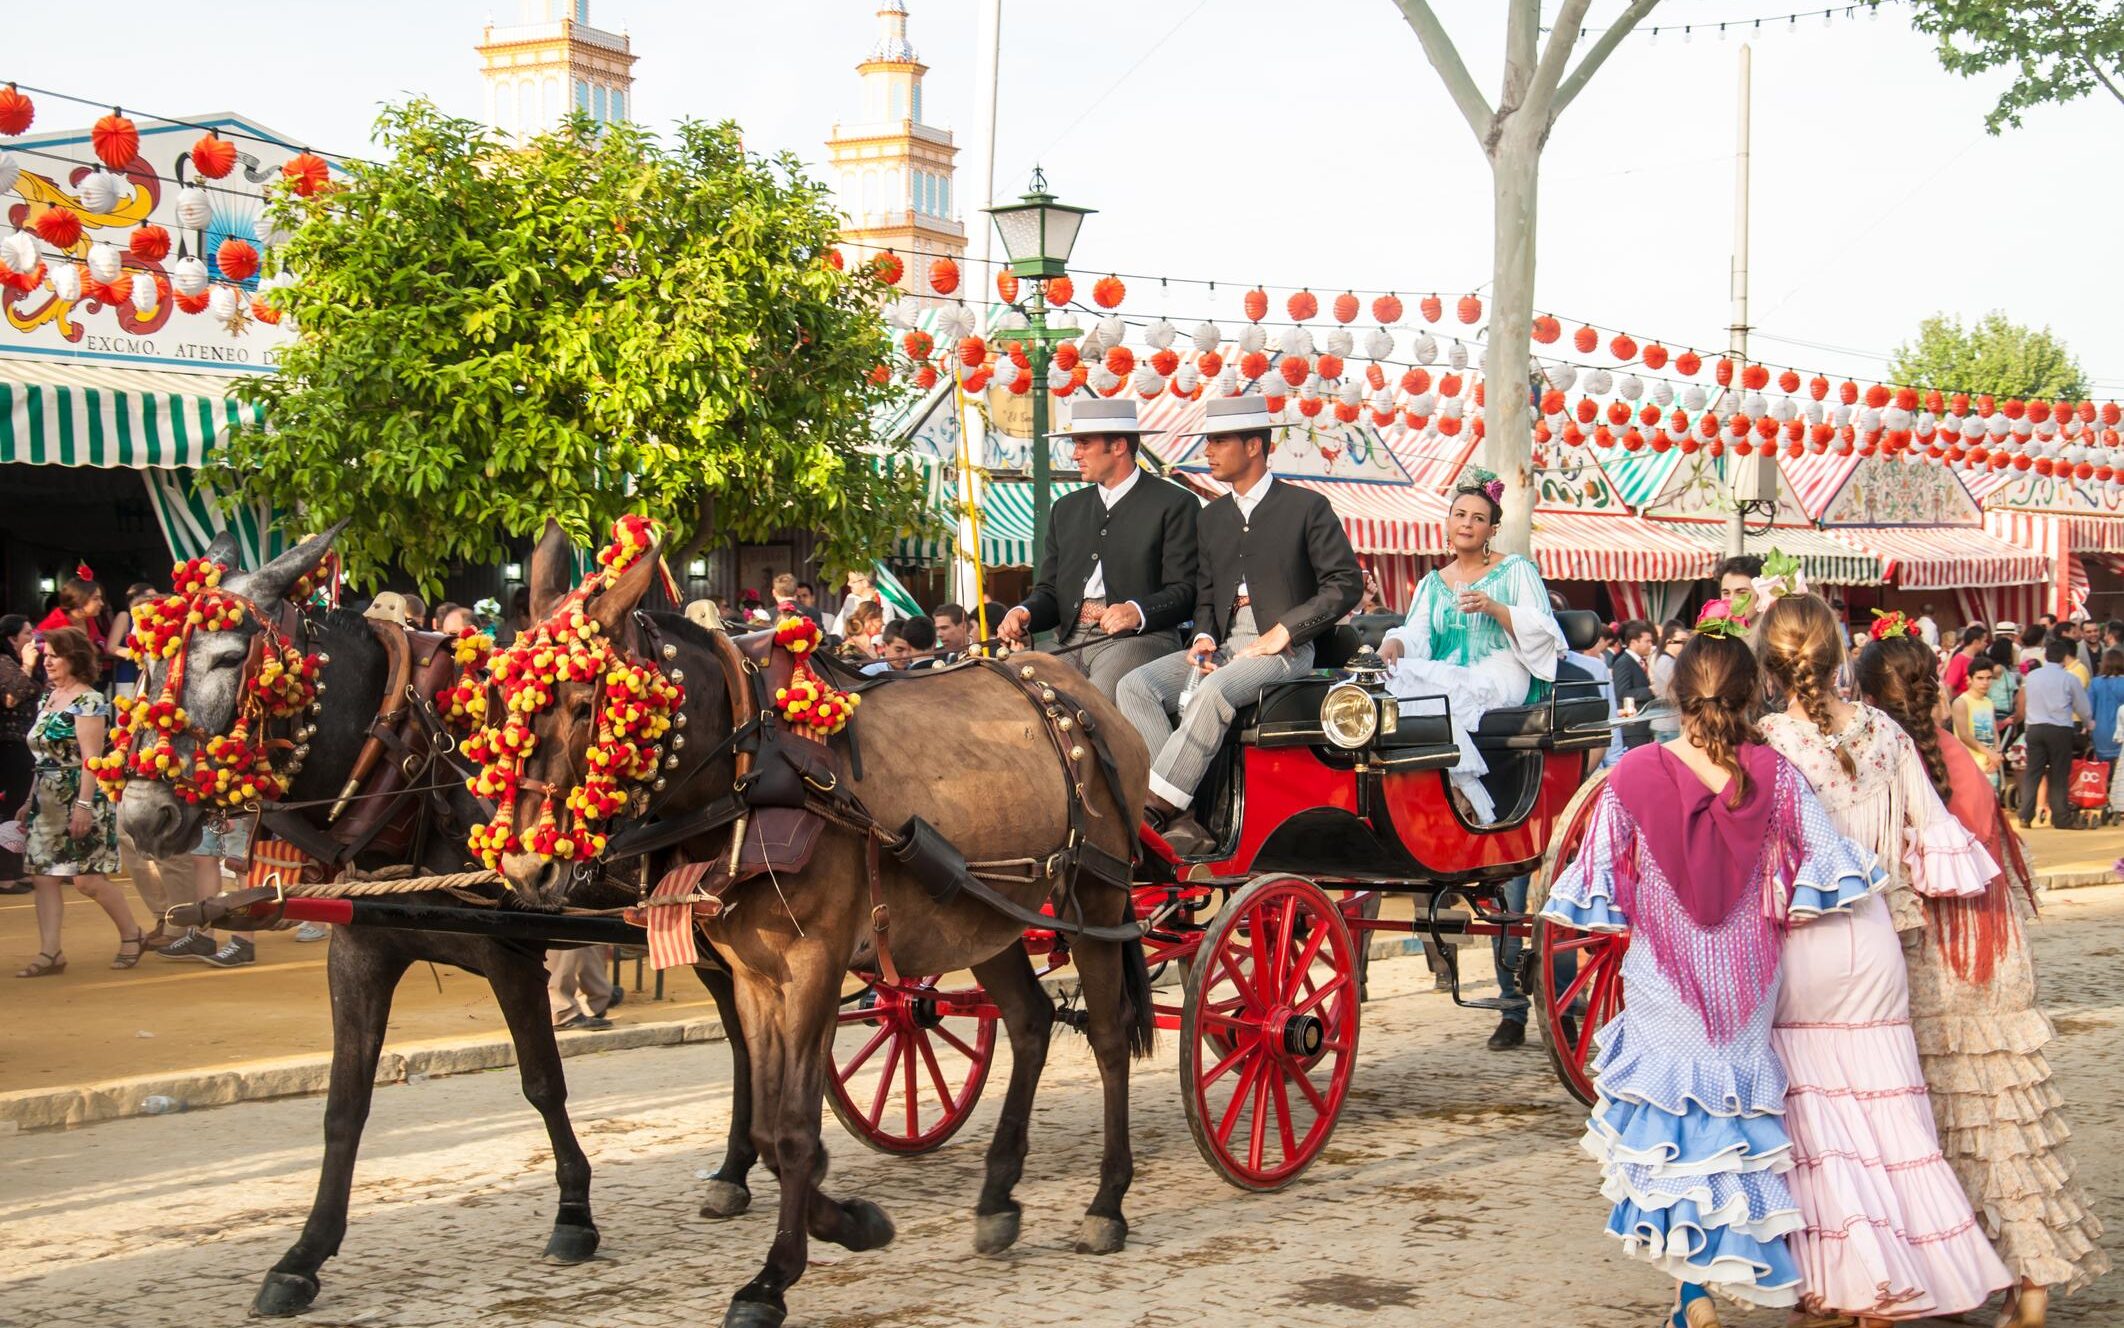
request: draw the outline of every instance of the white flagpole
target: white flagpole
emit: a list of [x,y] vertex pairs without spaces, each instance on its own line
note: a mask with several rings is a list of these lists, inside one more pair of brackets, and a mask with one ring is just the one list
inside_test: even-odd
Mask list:
[[[969,296],[975,309],[985,312],[992,308],[994,273],[992,263],[994,230],[985,208],[993,202],[1000,40],[1001,0],[978,0],[975,62],[976,102],[970,158],[974,169],[974,207],[966,217],[975,241]],[[972,613],[979,613],[983,588],[978,556],[978,528],[974,516],[981,498],[980,474],[986,459],[986,420],[980,409],[961,394],[959,406],[962,444],[958,492],[961,514],[953,581],[955,598]],[[1043,390],[1044,384],[1033,384],[1033,391]],[[981,320],[986,333],[988,319]]]

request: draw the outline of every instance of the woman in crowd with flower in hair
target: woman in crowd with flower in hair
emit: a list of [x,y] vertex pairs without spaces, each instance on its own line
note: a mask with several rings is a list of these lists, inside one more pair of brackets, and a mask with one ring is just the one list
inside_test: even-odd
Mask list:
[[1912,1023],[1943,1151],[2009,1271],[2019,1279],[2001,1327],[2035,1328],[2045,1322],[2049,1287],[2074,1292],[2106,1272],[2110,1261],[2099,1245],[2102,1230],[2063,1145],[2070,1136],[2042,1049],[2055,1032],[2037,1004],[2035,971],[2022,922],[2034,914],[2033,882],[2025,855],[1984,770],[1964,743],[1940,731],[1934,719],[1938,698],[1932,651],[1916,638],[1889,628],[1861,654],[1855,672],[1862,695],[1909,735],[1929,782],[1955,816],[2002,867],[1980,896],[1923,899],[1926,928],[1903,934]]
[[1771,1028],[1788,926],[1864,902],[1880,875],[1872,852],[1841,837],[1798,772],[1765,744],[1749,717],[1760,691],[1759,665],[1727,600],[1708,604],[1677,659],[1672,693],[1683,725],[1676,740],[1637,748],[1620,759],[1599,798],[1579,854],[1557,878],[1543,912],[1576,930],[1629,932],[1622,1013],[1596,1033],[1598,1097],[1582,1143],[1603,1169],[1602,1195],[1614,1202],[1607,1228],[1625,1250],[1678,1280],[1671,1328],[1706,1328],[1719,1322],[1706,1288],[1752,1305],[1793,1306],[1802,1275],[1785,1237],[1803,1221],[1785,1175],[1794,1164],[1781,1118],[1788,1084],[1771,1045]]
[[1494,553],[1489,546],[1502,517],[1502,484],[1486,471],[1471,469],[1455,491],[1446,520],[1446,533],[1456,557],[1421,581],[1404,626],[1387,633],[1379,653],[1393,665],[1388,687],[1402,698],[1446,696],[1461,757],[1450,773],[1453,787],[1465,798],[1477,823],[1496,820],[1495,802],[1480,780],[1489,768],[1470,737],[1486,711],[1540,700],[1554,680],[1565,642],[1551,610],[1548,591],[1535,565],[1524,557]]
[[94,580],[92,570],[84,563],[77,567],[76,574],[60,585],[53,608],[37,625],[37,631],[42,634],[69,627],[82,631],[89,639],[94,656],[99,663],[98,674],[88,680],[91,686],[97,685],[108,653],[103,622],[106,600],[103,590]]
[[1801,1305],[1814,1315],[1854,1315],[1862,1325],[1972,1310],[2014,1281],[1977,1224],[1967,1197],[1941,1151],[1910,1020],[1909,984],[1898,934],[1924,926],[1920,897],[1981,897],[1998,870],[1982,846],[1944,807],[1910,738],[1886,714],[1836,697],[1832,685],[1846,652],[1834,611],[1812,594],[1772,598],[1758,620],[1757,642],[1766,670],[1782,689],[1786,708],[1760,722],[1767,740],[1807,778],[1841,833],[1874,852],[1887,875],[1885,896],[1793,934],[1787,946],[1772,1039],[1790,1081],[1784,1113],[1797,1164],[1792,1181],[1805,1224],[1791,1238],[1802,1276]]

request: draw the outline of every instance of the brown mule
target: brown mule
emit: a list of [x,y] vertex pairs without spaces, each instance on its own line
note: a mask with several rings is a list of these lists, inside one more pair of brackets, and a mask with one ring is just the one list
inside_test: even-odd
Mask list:
[[[752,1133],[760,1159],[781,1181],[781,1214],[765,1267],[733,1297],[725,1326],[772,1328],[787,1317],[785,1294],[807,1267],[809,1235],[861,1251],[889,1243],[894,1227],[880,1208],[865,1199],[829,1199],[820,1189],[828,1161],[820,1140],[821,1109],[843,976],[875,962],[866,838],[829,825],[806,867],[737,886],[706,935],[733,973],[738,1016],[751,1058]],[[919,815],[972,860],[1048,862],[1068,841],[1072,797],[1087,800],[1086,840],[1125,863],[1132,855],[1148,780],[1148,754],[1114,705],[1088,687],[1063,699],[1110,743],[1119,798],[1088,754],[1070,772],[1048,736],[1048,719],[1013,677],[978,664],[894,681],[864,693],[857,720],[862,773],[838,750],[838,780],[888,829]],[[1019,1210],[1011,1195],[1027,1152],[1027,1123],[1056,1015],[1019,943],[1024,925],[963,894],[941,905],[887,852],[879,867],[890,954],[900,972],[939,973],[971,968],[1001,1011],[1014,1050],[1011,1079],[977,1206],[976,1248],[997,1253],[1016,1240]],[[734,722],[722,681],[726,642],[675,615],[635,613],[656,566],[653,551],[584,606],[622,648],[683,675],[688,690],[672,756],[686,755],[654,813],[673,821],[732,794],[737,764],[723,746]],[[1084,939],[1074,944],[1090,1040],[1104,1084],[1104,1148],[1099,1185],[1079,1230],[1078,1251],[1102,1254],[1120,1249],[1127,1233],[1121,1205],[1133,1172],[1128,1123],[1129,1059],[1148,1054],[1154,1021],[1141,942]],[[579,779],[591,733],[588,684],[562,682],[534,725],[537,744],[523,772],[525,787],[569,788]],[[542,618],[571,588],[567,541],[550,525],[532,565],[532,616]],[[502,860],[511,886],[541,905],[556,900],[568,873],[528,853]],[[1128,889],[1081,876],[1077,889],[1084,924],[1101,928],[1130,921]],[[1051,874],[995,888],[1023,909],[1038,910],[1059,882]],[[711,859],[729,845],[726,826],[678,847],[688,861]],[[1048,656],[1014,658],[1043,678],[1072,676]],[[519,832],[530,830],[539,800],[526,798],[517,807]]]

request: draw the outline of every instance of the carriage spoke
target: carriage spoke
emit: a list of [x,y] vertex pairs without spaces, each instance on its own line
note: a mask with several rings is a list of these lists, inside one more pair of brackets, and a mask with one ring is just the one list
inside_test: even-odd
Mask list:
[[1241,971],[1230,949],[1221,949],[1215,957],[1210,975],[1212,986],[1220,969],[1228,977],[1239,994],[1238,998],[1248,1009],[1259,1012],[1266,1008],[1254,986]]
[[919,1030],[911,1030],[903,1056],[906,1133],[910,1137],[917,1136],[921,1131],[919,1116],[918,1070],[914,1042]]
[[925,1030],[917,1029],[915,1033],[916,1042],[926,1066],[931,1081],[942,1103],[945,1115],[949,1116],[957,1111],[958,1105],[945,1081],[940,1065]]
[[1588,986],[1597,982],[1606,969],[1602,956],[1596,956],[1592,961],[1580,964],[1579,970],[1562,992],[1558,993],[1554,1006],[1560,1011],[1568,1008]]
[[1273,1062],[1266,1062],[1263,1075],[1258,1076],[1252,1098],[1252,1111],[1249,1139],[1249,1165],[1257,1172],[1261,1171],[1266,1129],[1266,1114],[1267,1092],[1271,1078],[1278,1072]]
[[1328,934],[1328,927],[1324,925],[1315,928],[1292,965],[1290,982],[1286,984],[1281,994],[1282,999],[1289,1000],[1301,981],[1309,993],[1315,986],[1311,976],[1311,969],[1326,941]]
[[1617,933],[1601,932],[1577,933],[1568,940],[1552,942],[1550,949],[1557,952],[1595,948],[1616,937]]
[[1234,1064],[1253,1053],[1260,1048],[1260,1041],[1256,1040],[1244,1042],[1202,1076],[1201,1083],[1205,1088],[1227,1073]]
[[930,1031],[953,1047],[970,1061],[978,1061],[982,1059],[976,1049],[968,1045],[940,1024]]
[[1295,969],[1288,962],[1300,910],[1299,901],[1293,899],[1286,904],[1279,920],[1278,934],[1271,957],[1276,978],[1272,999],[1279,1001],[1286,999],[1294,979]]
[[1274,901],[1264,903],[1250,920],[1251,924],[1248,931],[1248,953],[1251,957],[1254,988],[1259,1001],[1264,1008],[1272,1007],[1277,997],[1277,979],[1269,935],[1270,928],[1277,925]]
[[845,1084],[883,1043],[893,1035],[894,1029],[889,1021],[881,1024],[878,1030],[844,1069],[837,1072],[841,1081]]
[[1291,1121],[1291,1109],[1286,1086],[1286,1078],[1298,1077],[1295,1071],[1288,1074],[1279,1073],[1273,1083],[1273,1104],[1275,1109],[1284,1161],[1287,1165],[1298,1153],[1298,1143]]
[[887,1062],[880,1077],[866,1121],[871,1128],[876,1129],[883,1116],[894,1080],[894,1074],[903,1051],[902,1041],[895,1037],[888,1055]]
[[1247,1100],[1252,1085],[1264,1070],[1268,1058],[1264,1052],[1252,1058],[1243,1072],[1216,1130],[1219,1146],[1228,1148],[1230,1137]]
[[1310,1074],[1302,1069],[1291,1076],[1293,1081],[1298,1084],[1315,1112],[1318,1119],[1327,1119],[1330,1115],[1328,1103],[1310,1079]]
[[1337,973],[1332,978],[1315,989],[1299,1004],[1293,1008],[1293,1014],[1303,1014],[1310,1013],[1329,997],[1348,987],[1350,982],[1349,976],[1344,973]]

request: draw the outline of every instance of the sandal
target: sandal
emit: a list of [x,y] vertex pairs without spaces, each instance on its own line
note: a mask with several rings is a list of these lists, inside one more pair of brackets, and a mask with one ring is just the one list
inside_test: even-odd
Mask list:
[[36,978],[59,975],[68,965],[61,951],[57,955],[40,951],[34,960],[15,974],[19,978]]
[[[116,970],[132,969],[138,965],[146,950],[146,938],[144,934],[137,931],[131,938],[122,938],[120,951],[114,956],[110,964],[110,968]],[[125,947],[131,947],[132,954],[125,953]]]
[[170,934],[165,923],[158,919],[154,928],[144,936],[142,943],[145,949],[158,951],[175,941],[177,937]]

